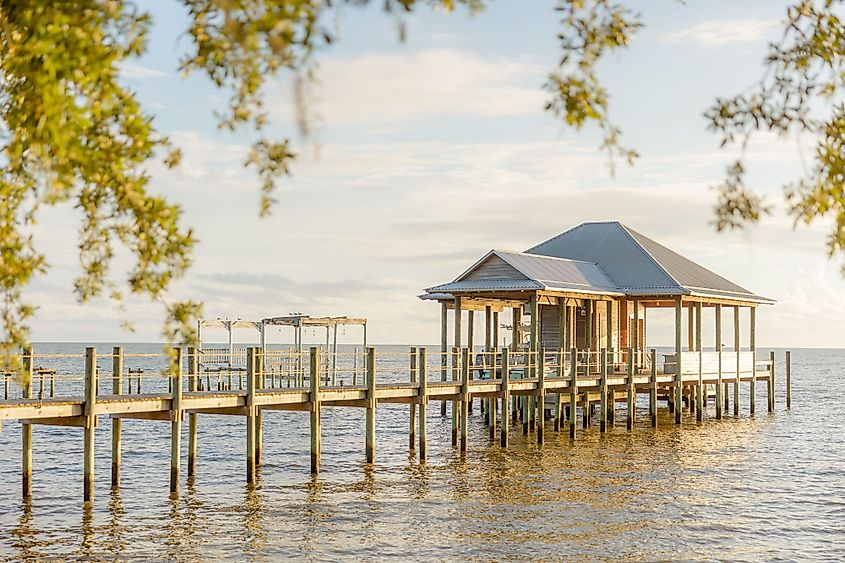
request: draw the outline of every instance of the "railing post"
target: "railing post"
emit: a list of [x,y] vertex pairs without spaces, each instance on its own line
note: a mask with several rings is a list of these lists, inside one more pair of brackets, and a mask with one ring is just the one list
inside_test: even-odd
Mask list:
[[366,446],[365,457],[366,463],[371,464],[375,462],[375,440],[376,418],[376,408],[377,404],[376,393],[376,367],[375,348],[369,347],[367,350],[367,361],[366,365],[367,375],[367,396],[366,419]]
[[[22,498],[29,499],[32,495],[32,424],[21,424],[22,440]],[[33,348],[29,346],[22,349],[22,398],[27,399],[31,398],[32,394],[33,360]]]
[[321,451],[321,403],[320,399],[321,389],[321,375],[320,371],[321,367],[321,352],[319,347],[310,347],[310,446],[311,474],[317,475],[320,471]]
[[[111,481],[111,486],[115,487],[119,486],[120,480],[121,453],[121,418],[112,418],[112,422]],[[122,392],[123,354],[123,347],[115,346],[112,351],[112,393],[119,396]]]
[[96,418],[95,413],[97,390],[98,384],[96,367],[97,363],[96,354],[96,349],[92,347],[87,347],[85,355],[85,372],[83,413],[84,419],[83,445],[84,449],[83,466],[83,499],[85,503],[93,502],[94,492],[94,449]]
[[573,439],[576,437],[577,405],[577,349],[573,347],[570,352],[571,358],[571,368],[569,390],[570,390],[569,405],[569,428],[570,438]]
[[427,383],[427,355],[425,346],[418,349],[419,359],[418,370],[419,378],[419,389],[418,393],[419,409],[419,458],[420,462],[425,461],[427,456],[427,432],[426,423],[428,398]]
[[508,445],[509,425],[510,393],[509,389],[510,369],[510,360],[509,356],[510,350],[506,347],[502,347],[501,351],[502,359],[501,408],[500,446],[507,449]]

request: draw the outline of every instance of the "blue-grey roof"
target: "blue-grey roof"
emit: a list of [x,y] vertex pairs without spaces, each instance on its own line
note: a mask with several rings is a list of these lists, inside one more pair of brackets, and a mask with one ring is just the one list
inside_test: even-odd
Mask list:
[[773,300],[759,296],[690,260],[616,221],[584,223],[527,250],[527,254],[567,258],[595,263],[618,289],[631,296],[668,295],[693,295],[746,300],[758,302],[773,302]]
[[492,250],[452,282],[428,288],[428,293],[452,293],[498,291],[517,291],[556,290],[589,294],[622,295],[616,286],[595,263],[564,258]]

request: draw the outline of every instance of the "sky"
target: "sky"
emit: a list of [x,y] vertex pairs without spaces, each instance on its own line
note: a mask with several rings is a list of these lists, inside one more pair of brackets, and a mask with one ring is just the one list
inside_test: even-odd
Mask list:
[[[596,131],[571,132],[544,111],[544,80],[559,60],[558,21],[552,0],[492,1],[481,14],[447,13],[424,7],[404,18],[406,41],[400,41],[396,19],[380,11],[381,1],[367,8],[347,7],[330,22],[340,41],[318,53],[317,82],[310,88],[314,133],[305,140],[297,132],[290,76],[274,80],[265,88],[272,135],[292,137],[299,156],[288,179],[281,180],[272,216],[258,218],[258,179],[241,165],[253,135],[218,131],[213,111],[225,107],[227,95],[198,75],[183,78],[177,66],[189,46],[184,32],[188,20],[181,2],[163,1],[143,5],[154,17],[148,53],[122,67],[122,76],[154,118],[155,126],[184,151],[183,163],[176,171],[150,164],[151,188],[180,204],[199,241],[192,270],[172,288],[171,298],[202,299],[206,317],[257,319],[294,313],[367,317],[371,343],[418,344],[439,342],[439,306],[416,299],[423,289],[452,279],[492,248],[521,251],[587,220],[617,220],[755,292],[779,302],[758,312],[759,346],[840,347],[845,329],[845,285],[837,261],[826,258],[827,221],[795,228],[784,210],[782,185],[798,178],[804,167],[799,140],[759,136],[748,152],[748,185],[767,196],[775,213],[745,231],[717,234],[711,224],[715,194],[710,187],[720,181],[737,151],[720,149],[702,114],[717,97],[737,94],[763,76],[767,42],[777,38],[787,3],[775,0],[629,2],[646,24],[629,49],[614,54],[600,67],[600,77],[610,91],[612,119],[623,129],[623,142],[642,154],[635,166],[619,165],[611,176]],[[32,324],[34,341],[160,341],[162,309],[142,299],[128,299],[125,312],[137,331],[124,333],[114,305],[105,299],[79,306],[72,295],[72,280],[79,272],[76,247],[80,216],[70,206],[42,212],[34,241],[48,257],[50,270],[25,289],[27,298],[40,307]],[[650,327],[650,345],[670,343],[668,323],[658,318]],[[116,257],[115,276],[127,265],[125,253]],[[358,333],[350,328],[340,341],[357,342]],[[270,341],[289,342],[290,334],[270,334]],[[257,337],[245,330],[236,340],[251,342]]]

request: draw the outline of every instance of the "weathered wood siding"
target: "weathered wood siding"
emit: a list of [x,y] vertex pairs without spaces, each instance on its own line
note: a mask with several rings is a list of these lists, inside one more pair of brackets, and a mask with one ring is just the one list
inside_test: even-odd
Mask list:
[[527,277],[497,256],[494,255],[489,257],[480,264],[463,278],[465,280],[480,280],[503,279],[527,279]]

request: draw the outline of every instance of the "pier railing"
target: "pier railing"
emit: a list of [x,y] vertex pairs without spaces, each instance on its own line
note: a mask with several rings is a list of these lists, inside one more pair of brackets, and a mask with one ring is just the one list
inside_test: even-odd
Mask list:
[[[740,382],[748,382],[749,413],[755,414],[758,380],[766,383],[768,412],[775,407],[775,364],[773,351],[768,360],[751,357],[747,372],[742,371],[745,352],[734,358],[741,368],[734,372],[704,373],[705,357],[700,353],[695,374],[684,369],[658,374],[655,350],[649,352],[648,370],[642,369],[633,350],[620,354],[610,350],[477,351],[466,348],[430,353],[424,346],[404,351],[377,351],[374,347],[362,351],[329,353],[315,347],[304,354],[294,350],[247,349],[245,369],[208,370],[200,362],[202,354],[194,348],[177,348],[161,354],[131,354],[116,346],[109,354],[98,354],[95,348],[87,348],[84,354],[37,354],[30,348],[10,363],[22,366],[18,372],[3,374],[4,399],[0,401],[0,420],[18,420],[22,423],[23,496],[31,495],[32,424],[81,427],[84,434],[84,497],[87,502],[93,495],[93,442],[98,416],[112,418],[112,485],[119,483],[121,422],[128,419],[156,420],[171,423],[171,491],[178,490],[182,419],[189,418],[188,475],[195,472],[197,444],[197,415],[243,416],[247,418],[247,481],[252,482],[261,459],[261,414],[281,410],[310,412],[313,472],[319,472],[320,448],[320,414],[322,407],[354,407],[366,409],[366,462],[375,460],[375,410],[379,404],[399,403],[410,408],[409,442],[413,448],[419,434],[419,457],[425,460],[426,404],[440,400],[442,416],[451,403],[452,443],[466,452],[468,417],[475,398],[493,437],[499,427],[501,444],[507,446],[509,428],[521,421],[524,435],[536,431],[538,445],[543,443],[544,422],[550,412],[555,432],[568,423],[570,437],[575,438],[579,410],[582,427],[589,428],[596,415],[602,432],[613,427],[618,403],[627,404],[626,424],[631,431],[637,419],[637,395],[647,394],[650,425],[657,426],[658,400],[663,400],[679,425],[684,407],[702,421],[710,389],[716,390],[715,417],[721,419],[732,393],[734,415],[739,415]],[[791,367],[786,353],[786,403],[791,405]]]

